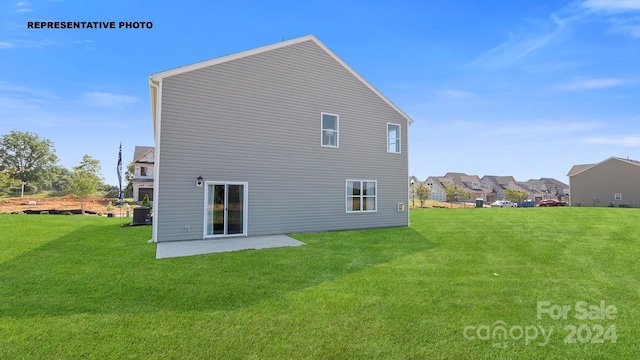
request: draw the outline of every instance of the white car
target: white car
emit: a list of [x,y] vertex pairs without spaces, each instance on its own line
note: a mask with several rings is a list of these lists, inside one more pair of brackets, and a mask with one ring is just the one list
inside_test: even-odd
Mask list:
[[511,201],[503,200],[498,200],[500,201],[496,201],[490,204],[491,207],[517,207],[517,203],[512,203]]

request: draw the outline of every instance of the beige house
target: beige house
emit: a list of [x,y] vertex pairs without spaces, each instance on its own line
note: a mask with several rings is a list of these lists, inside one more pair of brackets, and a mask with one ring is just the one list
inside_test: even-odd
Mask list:
[[436,177],[432,176],[428,177],[425,183],[431,190],[431,193],[428,199],[440,201],[446,201],[446,195],[445,188],[452,185],[458,186],[460,188],[466,190],[471,194],[469,200],[473,201],[475,199],[480,198],[484,200],[485,202],[491,200],[495,197],[491,190],[484,189],[482,186],[482,182],[477,175],[468,175],[463,173],[449,172],[441,177]]
[[153,201],[155,150],[155,147],[141,146],[135,146],[133,162],[134,164],[134,177],[132,181],[133,185],[133,202],[142,202],[145,196],[148,196],[150,201]]
[[484,175],[481,180],[484,188],[490,190],[495,194],[495,198],[489,199],[486,201],[490,202],[498,200],[505,200],[504,190],[509,189],[525,191],[528,195],[528,199],[533,200],[536,196],[537,191],[534,188],[533,190],[522,186],[517,182],[513,176],[506,176]]
[[612,157],[596,164],[590,164],[574,165],[568,173],[570,181],[570,204],[576,206],[602,206],[636,207],[640,206],[640,161],[628,159]]

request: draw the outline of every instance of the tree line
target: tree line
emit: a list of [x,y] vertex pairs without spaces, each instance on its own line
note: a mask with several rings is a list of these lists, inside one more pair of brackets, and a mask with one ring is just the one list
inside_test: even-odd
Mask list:
[[[101,171],[100,161],[85,153],[79,164],[70,170],[58,164],[58,159],[53,142],[34,133],[16,131],[14,130],[0,138],[0,197],[23,196],[27,194],[36,194],[48,191],[59,194],[70,194],[80,197],[81,199],[99,193],[106,198],[116,198],[120,189],[116,186],[105,184]],[[128,186],[124,190],[124,197],[132,197],[133,164],[129,164],[125,177]]]

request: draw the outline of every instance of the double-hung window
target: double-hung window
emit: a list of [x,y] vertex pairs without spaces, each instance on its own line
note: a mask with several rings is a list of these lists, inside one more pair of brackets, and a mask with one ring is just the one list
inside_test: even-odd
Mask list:
[[401,153],[401,139],[400,137],[401,127],[399,124],[387,123],[387,152],[392,153]]
[[339,116],[334,114],[322,113],[321,116],[321,146],[330,147],[338,147],[338,136]]
[[377,209],[377,181],[373,180],[346,180],[346,212],[375,212]]

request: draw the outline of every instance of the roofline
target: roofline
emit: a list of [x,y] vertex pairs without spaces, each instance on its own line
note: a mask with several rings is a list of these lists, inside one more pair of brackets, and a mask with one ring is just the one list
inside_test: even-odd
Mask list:
[[635,160],[627,159],[613,156],[594,164],[583,164],[573,165],[575,166],[573,167],[582,165],[586,166],[587,165],[592,165],[590,166],[585,168],[573,174],[568,174],[569,177],[577,175],[596,166],[613,159],[614,160],[622,161],[623,162],[638,166],[640,166],[640,162],[639,162]]
[[326,52],[347,70],[403,117],[409,126],[414,121],[404,112],[347,64],[313,35],[308,35],[301,37],[269,45],[224,56],[160,72],[149,76],[149,81],[152,111],[152,120],[155,128],[156,123],[159,92],[163,79],[196,70],[258,54],[296,44],[308,41],[312,41]]
[[150,147],[152,148],[148,149],[145,151],[139,156],[132,161],[135,163],[139,162],[137,160],[143,157],[149,153],[149,152],[153,151],[155,156],[155,147]]

